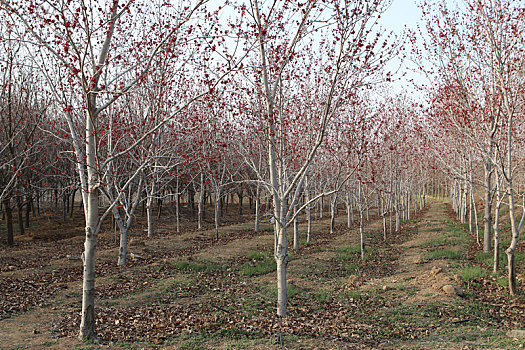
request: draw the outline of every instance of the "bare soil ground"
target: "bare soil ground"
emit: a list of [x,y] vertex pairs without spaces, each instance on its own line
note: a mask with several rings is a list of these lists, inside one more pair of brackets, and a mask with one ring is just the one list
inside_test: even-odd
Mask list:
[[[140,255],[142,259],[130,259],[129,267],[116,267],[117,250],[112,231],[101,234],[97,265],[97,328],[101,341],[97,344],[84,343],[76,338],[80,322],[81,284],[81,261],[67,259],[66,255],[80,255],[83,239],[74,237],[48,242],[29,240],[19,242],[15,249],[0,246],[0,349],[274,349],[280,347],[290,349],[467,349],[490,348],[512,349],[524,346],[525,341],[506,337],[506,330],[525,326],[525,304],[523,295],[511,299],[497,276],[465,274],[479,266],[473,252],[475,243],[462,227],[449,218],[446,204],[434,202],[418,217],[403,223],[401,232],[388,234],[387,242],[383,240],[382,221],[373,217],[366,227],[367,254],[364,262],[360,259],[358,230],[346,228],[344,217],[338,218],[337,232],[330,234],[327,219],[314,222],[313,242],[307,245],[302,241],[299,251],[292,251],[288,272],[289,309],[287,317],[281,320],[275,316],[275,268],[272,255],[273,237],[270,224],[263,225],[260,233],[254,233],[249,216],[241,217],[220,229],[220,241],[214,241],[215,230],[197,231],[188,223],[179,235],[173,231],[173,220],[160,222],[157,227],[159,234],[153,239],[147,239],[140,224],[133,233],[129,251]],[[448,295],[442,288],[448,284],[458,291]],[[521,273],[519,288],[525,288]],[[525,264],[521,262],[517,271],[522,272]],[[301,224],[302,238],[306,228]]]

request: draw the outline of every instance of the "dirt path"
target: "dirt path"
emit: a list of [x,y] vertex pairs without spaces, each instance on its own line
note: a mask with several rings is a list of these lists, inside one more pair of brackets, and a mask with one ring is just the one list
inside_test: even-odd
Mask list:
[[[399,298],[409,304],[433,304],[448,303],[457,300],[457,296],[446,294],[442,288],[447,285],[457,285],[460,281],[449,270],[450,265],[448,260],[444,259],[433,260],[425,258],[428,251],[428,246],[432,246],[435,239],[439,245],[439,239],[445,231],[446,205],[441,203],[433,203],[425,214],[415,226],[418,234],[398,246],[402,252],[399,259],[399,266],[394,275],[379,279],[373,279],[364,285],[364,289],[378,287],[395,290],[396,284],[403,283],[405,287],[397,293],[392,293],[395,298]],[[407,290],[412,291],[407,294]]]

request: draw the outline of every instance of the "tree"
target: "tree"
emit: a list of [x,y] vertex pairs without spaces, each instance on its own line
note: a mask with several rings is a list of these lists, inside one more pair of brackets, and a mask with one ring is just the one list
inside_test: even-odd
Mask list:
[[[278,289],[277,314],[283,318],[286,314],[286,267],[288,263],[286,229],[293,220],[293,210],[301,192],[307,170],[324,139],[327,126],[336,115],[349,96],[354,95],[359,87],[378,80],[378,72],[391,55],[394,47],[381,39],[381,33],[372,31],[377,18],[384,9],[385,3],[381,1],[309,1],[297,4],[284,1],[276,1],[270,4],[252,0],[248,9],[244,4],[240,7],[241,14],[247,13],[252,22],[248,35],[257,38],[258,58],[257,80],[264,103],[264,126],[268,156],[269,179],[267,184],[272,200],[275,223],[275,247],[274,254],[277,266],[277,279]],[[321,106],[315,112],[313,122],[317,127],[313,144],[305,151],[297,167],[289,167],[289,146],[286,140],[286,131],[293,113],[289,113],[292,95],[291,91],[302,91],[308,83],[318,87],[317,98]],[[313,50],[322,51],[324,57],[314,57],[320,65],[311,68]]]
[[[166,3],[137,3],[114,0],[91,7],[86,6],[83,1],[53,1],[41,0],[29,2],[0,0],[0,5],[14,24],[13,31],[24,44],[31,59],[40,69],[40,76],[45,79],[55,101],[69,127],[69,135],[76,158],[77,170],[82,190],[86,228],[85,250],[83,254],[84,269],[82,315],[79,338],[96,339],[94,310],[95,288],[95,262],[96,240],[102,221],[109,211],[100,216],[98,210],[99,189],[104,185],[101,175],[113,160],[125,154],[170,119],[169,118],[158,124],[126,149],[116,154],[108,154],[106,159],[99,159],[98,152],[100,127],[106,123],[106,110],[125,94],[141,83],[152,67],[153,60],[163,47],[170,46],[174,55],[181,54],[186,48],[189,55],[196,53],[191,49],[193,28],[189,23],[205,1],[200,0],[189,6],[176,7]],[[190,95],[170,114],[171,118],[198,97]],[[162,23],[150,22],[154,15],[162,19]]]
[[[483,126],[484,146],[481,154],[485,168],[485,227],[484,250],[488,251],[491,247],[490,226],[492,190],[491,177],[495,166],[504,177],[506,190],[508,197],[512,236],[511,245],[507,248],[509,285],[510,293],[516,294],[515,263],[514,254],[523,220],[517,221],[513,177],[515,160],[513,154],[516,140],[517,120],[522,118],[524,85],[523,70],[524,62],[522,53],[524,49],[524,40],[522,35],[525,11],[517,2],[505,0],[467,0],[463,8],[452,9],[443,1],[425,4],[429,15],[433,11],[437,16],[427,21],[432,38],[432,47],[440,59],[438,66],[443,77],[442,87],[453,89],[453,95],[460,105],[455,111],[464,110],[464,114],[452,113],[458,125],[474,145],[479,144],[477,126]],[[506,136],[498,140],[497,132]]]

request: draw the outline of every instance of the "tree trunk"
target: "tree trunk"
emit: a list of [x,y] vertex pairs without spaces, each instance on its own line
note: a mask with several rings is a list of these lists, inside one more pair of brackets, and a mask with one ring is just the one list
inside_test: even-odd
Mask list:
[[180,233],[180,197],[177,193],[175,200],[175,207],[176,225],[176,232],[179,233]]
[[511,116],[507,128],[507,181],[508,189],[509,211],[511,226],[511,242],[509,246],[506,250],[506,252],[508,259],[508,280],[510,295],[517,295],[516,273],[515,268],[515,252],[518,242],[519,233],[525,216],[525,212],[523,212],[519,225],[516,221],[516,209],[514,201],[513,174],[512,150],[513,146],[512,138],[513,120]]
[[[299,248],[299,233],[298,216],[296,215],[293,221],[294,235],[293,248],[296,252]],[[297,206],[297,202],[294,207],[294,214],[296,214],[298,209]]]
[[[179,233],[180,233],[180,193],[179,195],[180,187],[180,179],[181,178],[177,177],[176,182],[175,204],[176,208],[175,207],[176,223],[176,232]],[[178,168],[177,171],[178,173]]]
[[77,191],[77,188],[74,188],[71,195],[71,203],[70,214],[70,218],[72,218],[74,213],[75,196]]
[[255,198],[255,226],[254,228],[255,232],[259,232],[260,228],[260,189],[258,184],[257,186]]
[[128,237],[128,228],[126,224],[124,223],[119,223],[120,233],[120,243],[119,250],[118,265],[121,266],[125,266],[127,262],[127,251],[128,243],[127,245]]
[[275,249],[275,259],[277,267],[277,287],[278,291],[277,302],[277,315],[281,317],[286,317],[287,297],[287,291],[286,276],[288,260],[287,249],[287,245],[286,228],[281,226],[277,221],[275,226],[277,230],[276,233],[277,245]]
[[147,225],[148,238],[152,238],[154,235],[153,212],[153,199],[152,197],[148,197],[146,204]]
[[220,239],[219,238],[220,215],[222,207],[221,204],[221,199],[220,190],[216,188],[215,195],[215,218],[214,216],[215,222],[215,226],[216,240]]
[[201,172],[200,179],[200,189],[198,205],[198,229],[201,230],[203,229],[203,220],[205,207],[203,206],[205,205],[204,200],[205,193],[204,186],[204,176]]
[[[311,203],[306,205],[305,211],[306,215],[307,227],[306,242],[308,245],[311,241],[312,223],[311,207]],[[306,203],[309,203],[311,199],[309,183],[309,178],[307,175],[305,178],[305,199]]]
[[7,236],[7,243],[9,246],[13,246],[14,244],[13,220],[12,215],[12,209],[10,205],[10,199],[6,199],[3,201],[5,214],[6,216]]
[[393,224],[393,211],[392,207],[390,207],[389,214],[389,233],[392,234]]
[[346,197],[347,195],[347,227],[350,228],[351,228],[352,224],[352,209],[351,196],[349,191],[348,190]]
[[26,203],[25,220],[25,227],[28,228],[29,228],[30,222],[30,216],[32,204],[32,200],[30,196],[29,198],[26,198]]
[[398,203],[396,210],[396,215],[395,230],[397,233],[400,229],[400,214],[399,205]]
[[148,238],[152,238],[154,235],[153,213],[153,204],[154,196],[156,189],[155,182],[153,182],[151,186],[151,189],[148,197],[146,201],[146,208],[147,222]]
[[239,205],[238,214],[241,215],[243,214],[243,200],[244,196],[243,195],[243,191],[242,189],[238,192],[237,193],[239,201]]
[[480,241],[479,228],[477,211],[476,204],[474,199],[474,195],[472,192],[472,197],[474,217],[475,231],[477,244],[480,245]]
[[24,235],[25,233],[24,227],[23,212],[23,204],[21,198],[21,196],[17,196],[17,209],[18,219],[19,231],[20,235]]
[[[95,277],[96,245],[97,241],[99,217],[98,209],[99,201],[99,194],[98,190],[99,182],[99,177],[97,171],[96,151],[97,151],[95,132],[96,115],[91,110],[86,119],[86,157],[87,179],[87,192],[85,195],[87,203],[85,203],[86,229],[85,227],[86,236],[84,245],[83,262],[83,290],[81,320],[79,339],[96,339],[95,322]],[[97,106],[94,102],[91,106]]]
[[364,260],[365,260],[365,246],[364,227],[363,212],[361,209],[360,214],[360,241],[361,259]]
[[499,220],[500,216],[499,212],[500,208],[500,201],[499,194],[497,194],[496,203],[495,213],[494,218],[494,251],[493,272],[497,273],[499,266],[500,243],[499,230]]
[[383,225],[384,241],[387,241],[387,221],[386,214],[387,216],[386,210],[385,201],[384,197],[381,201],[381,213],[383,220]]
[[[162,198],[158,198],[157,201],[157,211],[158,209],[157,215],[157,219],[160,219],[162,215],[163,204],[163,200]],[[162,193],[158,193],[161,195],[162,195]]]
[[332,194],[333,198],[330,202],[330,232],[332,235],[335,231],[335,221],[337,202],[337,196],[336,194]]
[[491,185],[491,165],[488,160],[485,166],[485,180],[484,203],[484,226],[483,249],[484,252],[490,252],[492,247],[491,246],[491,228],[492,224],[491,203],[491,194],[492,190]]

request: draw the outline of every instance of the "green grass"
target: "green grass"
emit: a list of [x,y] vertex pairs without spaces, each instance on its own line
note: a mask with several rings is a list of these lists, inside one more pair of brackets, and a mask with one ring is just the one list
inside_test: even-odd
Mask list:
[[244,263],[240,269],[240,274],[246,276],[250,276],[263,275],[272,272],[276,270],[276,262],[273,260],[269,261],[264,261],[258,262],[254,264],[250,263]]
[[[209,334],[202,332],[204,333],[194,333],[190,334],[186,333],[182,333],[179,337],[180,349],[187,350],[198,350],[202,349],[204,344],[209,340]],[[173,343],[170,340],[169,343]]]
[[343,292],[338,295],[338,298],[343,301],[343,300],[347,299],[360,300],[363,296],[363,294],[358,290],[348,290],[344,292]]
[[299,246],[307,246],[312,244],[312,242],[309,243],[305,240],[307,239],[300,239],[299,242]]
[[203,272],[218,271],[225,270],[224,266],[217,263],[205,260],[206,261],[200,262],[178,261],[172,263],[172,267],[178,270],[184,271]]
[[325,290],[320,290],[312,293],[311,294],[311,295],[313,298],[314,299],[320,303],[327,303],[332,301],[333,299],[331,293]]
[[465,258],[464,253],[457,249],[444,249],[442,250],[435,250],[427,253],[425,256],[426,259],[433,260],[444,259],[459,260]]
[[265,259],[269,258],[270,254],[270,252],[266,251],[251,251],[245,254],[248,259],[258,260]]
[[246,257],[252,261],[245,262],[240,268],[240,274],[246,276],[253,276],[266,274],[275,271],[277,267],[275,260],[272,254],[268,251],[254,251],[246,253]]
[[[305,292],[306,290],[295,285],[295,284],[291,283],[287,283],[287,293],[288,299],[292,299]],[[273,302],[278,299],[277,298],[277,286],[267,286],[261,289],[261,291],[266,298],[267,300],[271,300]]]
[[440,236],[435,238],[434,238],[420,244],[418,247],[423,248],[432,248],[437,247],[448,244],[450,241],[446,238],[448,237]]
[[354,260],[356,256],[360,256],[361,249],[359,244],[355,244],[357,245],[349,245],[341,246],[336,248],[336,258],[337,260],[348,261]]
[[485,269],[478,266],[467,266],[460,270],[459,274],[462,278],[463,280],[467,281],[471,281],[483,278],[489,277],[490,273]]

